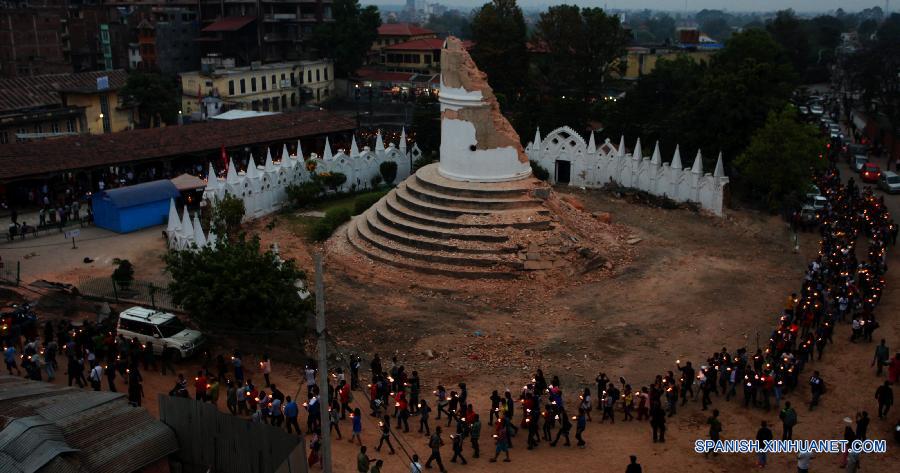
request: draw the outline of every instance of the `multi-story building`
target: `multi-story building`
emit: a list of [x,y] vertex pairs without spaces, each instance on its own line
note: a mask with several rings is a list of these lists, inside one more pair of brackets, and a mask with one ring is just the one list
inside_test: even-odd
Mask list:
[[[313,52],[308,42],[316,25],[333,20],[331,0],[198,0],[200,19],[204,33],[212,33],[201,38],[201,44],[205,45],[207,51],[219,53],[226,57],[234,57],[240,66],[249,65],[251,61],[273,62],[297,60],[310,57]],[[247,59],[244,53],[252,49],[253,55]]]
[[[407,72],[421,74],[439,74],[441,67],[440,60],[444,39],[436,38],[415,39],[382,48],[379,62],[384,70],[395,72]],[[472,43],[464,40],[465,48],[472,48]]]
[[296,110],[306,103],[320,103],[329,99],[334,91],[334,68],[331,60],[315,60],[261,64],[257,63],[244,67],[235,67],[226,60],[221,65],[205,64],[203,70],[181,74],[182,98],[182,113],[194,119],[207,119],[210,113],[209,108],[200,105],[209,98],[220,99],[223,107],[216,107],[214,111],[219,113],[232,109],[260,111],[279,111]]
[[137,26],[138,38],[136,55],[140,58],[137,62],[137,69],[149,71],[158,71],[164,74],[171,75],[187,71],[196,70],[200,64],[200,55],[196,40],[199,35],[199,22],[196,12],[183,8],[153,7],[148,15],[143,18]]
[[374,51],[380,51],[386,47],[388,47],[413,40],[437,38],[437,34],[435,31],[409,23],[384,23],[378,29],[378,36],[371,49]]
[[117,23],[117,12],[97,5],[76,4],[49,1],[39,5],[29,3],[22,6],[10,5],[0,9],[0,77],[11,78],[45,74],[102,70],[125,67],[127,60],[127,44],[117,40],[121,35],[124,25]]
[[41,75],[11,79],[0,79],[0,145],[18,142],[84,133],[100,134],[120,131],[132,128],[135,121],[135,110],[125,102],[118,92],[125,84],[127,76],[124,70]]

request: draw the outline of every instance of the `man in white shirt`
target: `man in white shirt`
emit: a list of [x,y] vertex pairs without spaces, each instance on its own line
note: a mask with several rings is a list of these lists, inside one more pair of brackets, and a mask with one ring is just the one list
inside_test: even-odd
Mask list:
[[91,369],[89,377],[90,383],[94,391],[101,391],[101,382],[103,371],[101,364],[97,364]]
[[423,469],[421,463],[419,462],[419,458],[417,454],[413,454],[412,461],[410,465],[410,473],[422,473]]
[[797,462],[798,468],[798,473],[808,473],[811,460],[814,456],[812,452],[808,451],[803,451],[798,454],[798,458]]

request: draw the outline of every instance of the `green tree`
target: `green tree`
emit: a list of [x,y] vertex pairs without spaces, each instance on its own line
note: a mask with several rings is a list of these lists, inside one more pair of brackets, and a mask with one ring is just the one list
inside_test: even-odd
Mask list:
[[125,86],[120,90],[120,94],[130,103],[138,106],[139,127],[156,127],[165,124],[173,124],[177,122],[177,117],[180,106],[177,87],[173,79],[165,77],[157,73],[133,72],[128,75]]
[[865,47],[850,58],[845,69],[849,72],[851,84],[862,91],[862,104],[868,111],[877,111],[886,117],[896,126],[900,125],[900,69],[900,14],[895,13],[889,16],[880,26],[875,34],[875,39],[867,43]]
[[541,14],[535,34],[534,40],[549,52],[543,56],[544,62],[540,76],[544,78],[543,93],[554,89],[561,96],[573,96],[578,100],[587,102],[599,95],[601,86],[610,73],[616,70],[621,71],[625,63],[621,59],[624,55],[627,42],[627,33],[622,27],[617,16],[607,14],[600,8],[582,8],[572,5],[558,5]]
[[745,188],[745,192],[759,196],[770,211],[778,211],[791,194],[802,193],[810,184],[811,169],[823,167],[826,163],[820,154],[824,148],[824,140],[816,128],[799,120],[795,109],[790,105],[781,110],[770,113],[763,127],[754,134],[748,147],[735,161],[735,166],[740,173],[740,185]]
[[245,208],[243,200],[227,192],[223,199],[217,201],[213,207],[211,217],[210,225],[217,236],[223,239],[234,237],[240,233],[240,226],[245,214]]
[[235,239],[220,242],[213,248],[206,247],[199,250],[170,251],[165,257],[166,271],[173,277],[168,289],[174,302],[182,306],[198,323],[248,329],[289,329],[301,326],[312,306],[312,296],[304,301],[297,294],[296,281],[305,281],[306,274],[297,267],[293,260],[280,261],[272,251],[261,252],[258,236],[248,240],[242,235]]
[[808,34],[802,22],[796,16],[792,9],[777,11],[776,18],[767,24],[766,28],[775,40],[787,53],[795,70],[802,76],[805,72],[810,62],[810,42]]
[[389,185],[393,184],[394,180],[396,179],[398,166],[396,162],[390,161],[386,161],[381,163],[379,168],[380,174],[384,180],[385,183]]
[[337,77],[346,77],[352,74],[364,63],[366,56],[377,36],[377,31],[381,23],[380,14],[377,7],[372,5],[362,8],[357,0],[335,0],[332,5],[332,14],[334,21],[321,23],[314,31],[312,43],[324,56],[334,59]]
[[422,95],[417,98],[412,117],[412,128],[415,132],[415,141],[424,154],[437,154],[440,144],[440,108],[436,97],[429,95]]
[[654,40],[661,43],[674,38],[676,23],[674,19],[667,14],[661,14],[650,19],[646,23],[646,30],[653,36]]
[[488,75],[490,84],[499,97],[513,101],[527,85],[528,67],[527,30],[523,14],[515,0],[493,0],[481,7],[474,16],[471,26],[472,38],[475,42],[472,56],[479,68]]
[[439,16],[435,15],[431,16],[425,26],[427,28],[436,32],[442,37],[450,35],[463,39],[467,39],[471,38],[472,32],[472,26],[469,18],[456,11],[448,11]]
[[129,260],[116,258],[113,262],[116,267],[111,276],[114,282],[122,289],[128,289],[134,279],[134,268],[132,264]]

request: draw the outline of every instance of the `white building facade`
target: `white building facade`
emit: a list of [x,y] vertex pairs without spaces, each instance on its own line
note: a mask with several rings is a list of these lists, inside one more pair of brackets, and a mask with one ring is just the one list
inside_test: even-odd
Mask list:
[[704,209],[718,216],[724,215],[724,197],[729,178],[725,176],[721,152],[713,173],[703,173],[702,153],[698,150],[691,167],[684,169],[678,145],[670,162],[663,162],[657,142],[651,157],[644,157],[639,138],[632,153],[627,153],[624,136],[616,147],[608,139],[598,147],[592,132],[587,143],[579,134],[569,127],[560,127],[542,139],[539,129],[535,134],[535,138],[525,149],[530,159],[549,171],[551,183],[588,188],[600,188],[609,183],[641,190],[657,196],[664,196],[678,202],[695,202]]

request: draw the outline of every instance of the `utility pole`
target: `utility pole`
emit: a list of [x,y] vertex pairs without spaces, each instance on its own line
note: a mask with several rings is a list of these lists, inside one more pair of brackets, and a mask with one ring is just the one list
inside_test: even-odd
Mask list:
[[330,424],[329,410],[330,406],[328,397],[329,391],[328,387],[327,344],[325,330],[325,304],[322,256],[319,252],[314,255],[316,284],[316,330],[318,338],[318,362],[319,378],[318,382],[319,390],[318,400],[321,423],[320,436],[322,451],[322,465],[324,473],[332,473],[331,461]]

